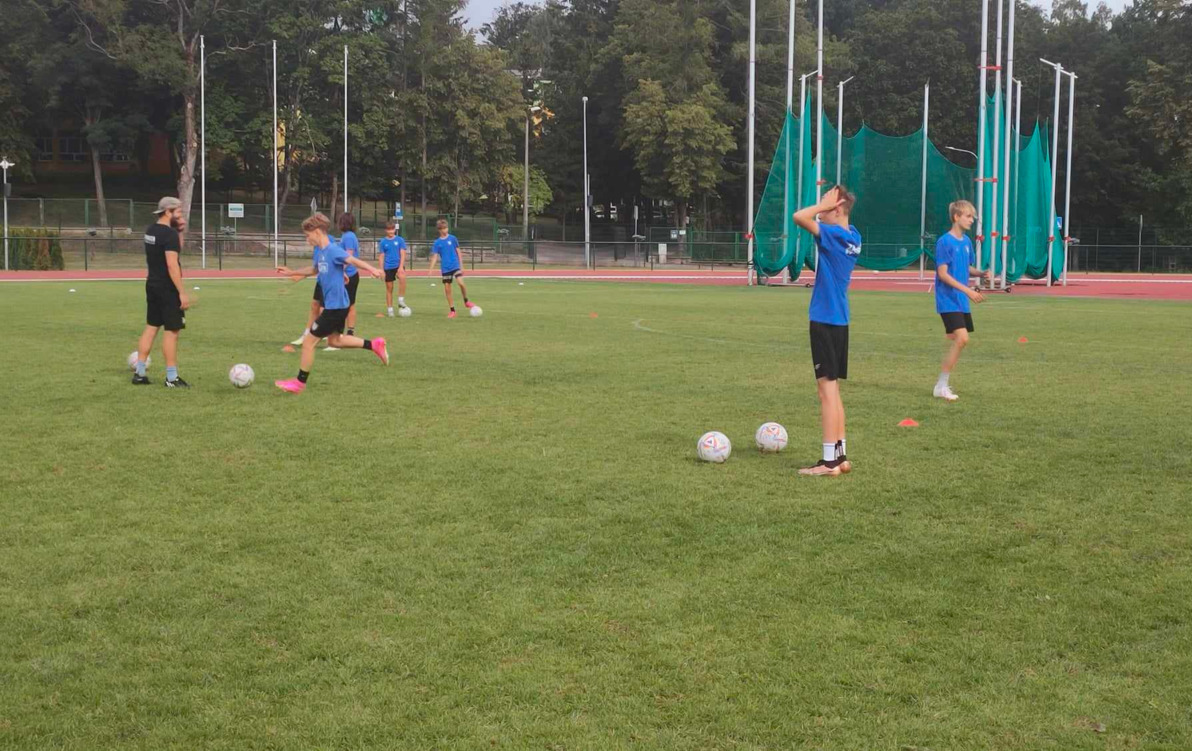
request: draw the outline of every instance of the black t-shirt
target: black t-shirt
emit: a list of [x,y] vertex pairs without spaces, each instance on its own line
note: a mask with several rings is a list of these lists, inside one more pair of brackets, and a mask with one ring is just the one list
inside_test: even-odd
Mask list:
[[172,284],[169,274],[165,256],[166,251],[180,252],[180,239],[179,234],[174,228],[158,223],[154,223],[145,230],[144,240],[148,271],[147,281]]

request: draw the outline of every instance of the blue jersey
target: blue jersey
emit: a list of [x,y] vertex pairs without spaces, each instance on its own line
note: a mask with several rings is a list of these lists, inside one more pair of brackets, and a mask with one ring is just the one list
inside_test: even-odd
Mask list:
[[386,270],[397,269],[401,266],[401,256],[402,252],[407,250],[407,245],[405,239],[399,236],[392,238],[384,238],[379,241],[379,251],[383,256],[383,267]]
[[862,239],[857,229],[851,225],[846,229],[837,225],[819,223],[819,234],[815,241],[819,252],[814,286],[809,311],[810,320],[819,323],[844,326],[849,324],[849,307],[847,292],[853,270],[861,251]]
[[326,309],[337,310],[350,308],[350,301],[345,285],[344,273],[346,264],[344,259],[349,256],[340,245],[330,241],[326,247],[314,249],[314,265],[318,272],[318,281],[323,293],[323,304]]
[[967,287],[969,280],[969,270],[973,257],[973,246],[967,234],[958,239],[949,232],[940,237],[935,248],[935,262],[937,270],[935,285],[935,297],[937,313],[957,312],[966,313],[971,312],[970,300],[964,292],[944,283],[939,277],[938,270],[940,266],[946,264],[948,273],[959,283]]
[[440,256],[441,264],[441,273],[446,274],[450,272],[459,271],[461,268],[458,250],[459,245],[456,237],[450,234],[445,238],[439,238],[433,243],[432,252]]
[[[360,258],[360,247],[358,239],[355,233],[351,231],[345,231],[339,242],[345,252],[354,257]],[[354,266],[347,266],[345,272],[349,277],[354,276],[359,272]]]

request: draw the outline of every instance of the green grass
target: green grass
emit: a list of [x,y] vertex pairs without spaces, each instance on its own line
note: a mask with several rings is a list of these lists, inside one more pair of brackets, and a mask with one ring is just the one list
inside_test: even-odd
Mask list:
[[[296,357],[279,349],[302,328],[310,289],[269,282],[204,281],[182,342],[182,373],[196,388],[184,394],[130,386],[124,362],[144,319],[139,283],[8,284],[0,287],[5,353],[0,364],[0,748],[898,749],[1186,749],[1192,746],[1192,468],[1187,451],[1192,305],[999,296],[977,310],[977,333],[952,382],[963,400],[950,406],[930,398],[944,337],[926,295],[853,293],[851,378],[843,388],[854,473],[835,480],[796,478],[795,468],[819,457],[818,416],[806,338],[807,291],[473,280],[485,318],[446,321],[440,292],[418,278],[409,297],[414,318],[378,320],[380,284],[362,283],[361,332],[391,341],[391,368],[360,352],[319,353],[307,393],[293,398],[270,384],[296,372]],[[736,446],[726,465],[696,462],[695,440],[707,429],[723,430]],[[791,447],[774,457],[752,450],[752,431],[771,418],[789,428]],[[225,373],[241,360],[256,368],[256,386],[234,391]],[[150,375],[160,382],[164,365],[157,350]]]

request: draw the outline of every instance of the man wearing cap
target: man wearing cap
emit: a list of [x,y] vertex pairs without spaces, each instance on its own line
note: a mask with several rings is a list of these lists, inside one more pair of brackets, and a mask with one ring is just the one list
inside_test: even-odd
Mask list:
[[179,257],[186,223],[181,213],[181,202],[175,197],[164,197],[159,202],[155,213],[159,219],[145,230],[144,239],[148,271],[146,282],[147,313],[146,326],[140,338],[133,382],[137,386],[151,383],[146,374],[146,362],[159,328],[164,328],[162,348],[167,367],[166,388],[189,388],[188,384],[177,375],[177,345],[179,331],[185,327],[184,311],[189,307],[189,300],[184,289]]

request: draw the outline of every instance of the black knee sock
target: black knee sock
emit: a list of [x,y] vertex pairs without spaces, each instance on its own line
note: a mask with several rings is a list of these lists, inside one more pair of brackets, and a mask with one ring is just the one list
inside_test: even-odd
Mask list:
[[346,333],[346,335],[350,336],[354,336],[355,334],[354,328],[347,328]]
[[465,295],[463,298],[465,305],[469,302],[468,297]]
[[298,373],[298,380],[302,383],[306,383],[309,377],[310,373],[306,371],[300,369]]
[[455,308],[452,304],[450,307],[451,312],[455,312]]
[[372,351],[372,342],[368,339],[363,339],[363,349]]

